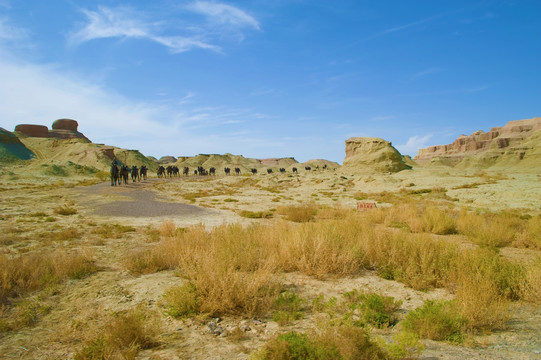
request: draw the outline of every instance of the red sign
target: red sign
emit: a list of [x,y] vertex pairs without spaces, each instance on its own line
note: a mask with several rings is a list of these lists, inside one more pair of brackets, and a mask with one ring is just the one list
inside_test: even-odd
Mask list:
[[371,209],[375,209],[376,207],[376,203],[374,202],[358,202],[357,205],[357,209],[360,210]]

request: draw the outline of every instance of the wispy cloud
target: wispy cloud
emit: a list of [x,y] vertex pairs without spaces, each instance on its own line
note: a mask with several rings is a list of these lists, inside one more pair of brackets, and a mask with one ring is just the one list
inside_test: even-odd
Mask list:
[[188,92],[188,94],[179,100],[178,103],[180,105],[184,105],[192,102],[192,98],[196,97],[195,96],[195,93],[191,92]]
[[364,40],[369,40],[381,37],[390,34],[417,27],[423,25],[439,18],[443,17],[446,14],[438,14],[433,16],[432,16],[416,21],[401,25],[389,28],[369,36]]
[[148,23],[141,19],[142,16],[132,9],[125,7],[111,8],[99,6],[97,10],[93,11],[85,9],[81,10],[88,20],[83,27],[69,36],[70,43],[74,45],[78,45],[91,40],[107,38],[131,38],[151,40],[167,47],[174,53],[179,53],[198,48],[216,51],[220,51],[220,47],[206,42],[194,36],[189,37],[181,36],[165,36],[159,35],[159,28],[157,24]]
[[27,38],[28,34],[26,30],[16,27],[10,24],[8,20],[4,18],[0,18],[0,41],[16,41]]
[[412,80],[413,80],[424,77],[431,74],[437,73],[442,71],[440,68],[436,67],[432,67],[425,69],[417,73],[412,76]]
[[412,155],[412,156],[416,155],[419,149],[425,148],[429,146],[427,143],[433,135],[429,134],[424,136],[416,135],[409,138],[406,143],[401,145],[397,145],[396,147],[400,152],[401,154],[406,155]]
[[201,1],[197,1],[187,6],[190,10],[205,16],[212,22],[225,25],[231,25],[237,27],[251,27],[260,31],[260,26],[258,21],[255,18],[239,8],[226,4],[215,2]]

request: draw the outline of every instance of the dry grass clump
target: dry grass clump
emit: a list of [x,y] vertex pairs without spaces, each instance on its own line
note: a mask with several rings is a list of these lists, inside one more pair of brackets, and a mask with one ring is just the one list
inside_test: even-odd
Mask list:
[[104,239],[118,239],[122,237],[126,233],[131,232],[135,232],[136,230],[134,227],[125,225],[117,224],[109,224],[105,223],[101,224],[90,232],[99,236]]
[[[164,268],[177,268],[180,274],[192,284],[199,307],[197,311],[214,315],[229,314],[240,314],[247,315],[260,314],[270,309],[281,288],[275,274],[275,267],[266,259],[262,257],[261,249],[257,243],[258,234],[254,231],[260,227],[243,229],[241,225],[224,225],[209,231],[201,226],[194,227],[163,240],[152,252]],[[167,307],[175,306],[175,297],[186,298],[186,288],[177,291],[172,290],[166,298]]]
[[69,227],[59,231],[46,231],[41,233],[39,237],[41,240],[60,241],[69,241],[77,239],[81,237],[81,232],[77,228],[73,227]]
[[335,220],[344,219],[349,216],[357,210],[336,206],[332,207],[326,206],[322,206],[317,209],[316,220]]
[[63,205],[65,206],[60,206],[54,209],[53,212],[56,214],[66,216],[73,215],[77,213],[77,209],[74,208],[68,205]]
[[172,220],[166,220],[159,225],[158,230],[159,234],[164,237],[169,237],[174,236],[174,235],[177,230],[177,228],[175,224]]
[[405,229],[415,233],[426,232],[441,235],[453,234],[457,232],[457,228],[456,221],[453,214],[448,210],[443,210],[434,206],[430,206],[426,207],[422,204],[415,202],[405,203],[407,204],[396,205],[388,209],[384,209],[382,212],[386,213],[384,222],[386,226]]
[[148,249],[143,249],[141,250],[136,250],[131,253],[123,259],[123,264],[130,272],[138,274],[147,274],[165,270],[169,269],[173,266],[167,261],[165,256],[155,251]]
[[240,210],[239,215],[246,218],[255,219],[266,219],[271,218],[275,215],[270,211],[258,211]]
[[537,304],[541,304],[541,257],[537,257],[534,262],[526,267],[525,274],[525,282],[523,286],[523,293],[522,298],[527,301]]
[[423,221],[423,230],[434,234],[443,235],[453,234],[457,232],[457,227],[456,220],[447,212],[435,207],[428,207],[424,212],[422,217]]
[[418,205],[415,203],[405,203],[407,204],[396,205],[390,208],[381,210],[381,212],[385,214],[384,223],[386,226],[391,227],[405,229],[415,233],[419,233],[424,231],[424,225]]
[[456,300],[457,310],[466,321],[468,328],[472,331],[497,329],[502,328],[509,317],[510,300],[517,300],[521,298],[522,287],[526,280],[525,276],[524,267],[513,263],[503,258],[497,253],[488,249],[478,248],[480,249],[466,251],[457,261],[456,268],[450,275],[451,281],[450,285],[454,290]]
[[506,212],[481,214],[463,211],[458,218],[457,223],[458,232],[467,236],[475,243],[482,246],[495,247],[503,247],[512,244],[515,239],[515,235],[522,227],[525,221],[515,214]]
[[541,250],[541,215],[537,215],[537,216],[530,218],[527,223],[520,232],[516,233],[515,239],[512,244],[513,246],[521,248],[528,248],[532,249]]
[[72,254],[67,254],[63,251],[58,251],[52,254],[45,253],[32,254],[9,258],[5,255],[0,255],[0,304],[8,304],[10,298],[14,298],[21,297],[33,291],[41,289],[69,278],[76,279],[82,278],[96,271],[96,267],[93,262],[92,254],[88,252],[80,252]]
[[318,209],[315,204],[304,204],[296,206],[281,206],[277,208],[277,213],[283,216],[287,220],[295,222],[308,222],[313,220],[318,212]]
[[127,311],[114,314],[98,332],[90,337],[85,343],[82,348],[78,350],[74,357],[75,360],[88,360],[117,359],[134,360],[140,350],[152,348],[159,345],[158,336],[161,331],[161,325],[158,315],[154,313],[138,307]]

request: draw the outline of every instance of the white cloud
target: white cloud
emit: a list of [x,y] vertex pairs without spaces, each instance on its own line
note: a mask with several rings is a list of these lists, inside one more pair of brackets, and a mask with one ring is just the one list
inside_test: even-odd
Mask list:
[[16,41],[27,38],[27,31],[23,29],[18,28],[10,24],[9,24],[8,20],[4,18],[0,18],[0,41]]
[[236,27],[243,27],[245,26],[252,27],[258,30],[260,29],[260,25],[256,19],[242,10],[236,7],[222,3],[203,1],[197,1],[187,6],[187,8],[197,13],[199,13],[208,17],[210,21],[222,24],[232,25]]
[[432,133],[424,136],[415,136],[411,137],[407,140],[406,144],[400,145],[395,146],[400,152],[401,154],[415,156],[419,149],[425,148],[429,146],[427,143],[432,136]]
[[[10,62],[0,58],[0,112],[1,126],[12,132],[17,124],[33,124],[44,125],[50,128],[53,121],[59,118],[69,118],[77,120],[79,124],[79,130],[95,143],[102,143],[130,149],[138,149],[144,154],[159,157],[166,155],[194,155],[200,153],[230,153],[256,156],[272,156],[277,150],[278,144],[274,140],[256,136],[258,132],[256,124],[247,126],[246,122],[260,115],[247,109],[235,109],[224,106],[216,107],[197,108],[171,102],[167,105],[133,101],[113,91],[74,74],[67,73],[56,66],[25,63],[19,60]],[[194,98],[194,93],[188,93],[183,99],[189,100]],[[284,148],[291,149],[291,145]]]
[[71,34],[68,41],[75,46],[91,40],[106,38],[131,38],[151,40],[167,47],[174,53],[181,53],[196,48],[216,51],[220,51],[219,47],[215,45],[209,44],[196,37],[172,36],[160,36],[157,32],[156,26],[139,19],[139,14],[129,8],[124,7],[114,8],[110,8],[99,6],[97,11],[86,10],[86,9],[81,10],[86,16],[88,21],[81,29]]

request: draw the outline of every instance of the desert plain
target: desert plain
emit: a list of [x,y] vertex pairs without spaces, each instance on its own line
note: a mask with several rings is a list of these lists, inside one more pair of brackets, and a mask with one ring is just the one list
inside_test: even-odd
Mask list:
[[[106,162],[95,165],[100,156],[81,155],[87,144],[76,139],[40,139],[21,136],[21,141],[37,155],[31,159],[2,161],[0,172],[0,358],[5,359],[336,359],[541,359],[541,175],[536,168],[423,165],[405,159],[406,169],[386,172],[376,167],[344,166],[321,160],[301,164],[281,159],[261,161],[256,174],[247,171],[254,163],[246,163],[240,175],[225,175],[223,166],[240,166],[241,162],[226,164],[232,157],[215,156],[216,175],[156,176],[157,161],[146,179],[111,187]],[[115,156],[130,165],[137,165],[140,158],[115,147]],[[180,168],[194,159],[178,158]]]

